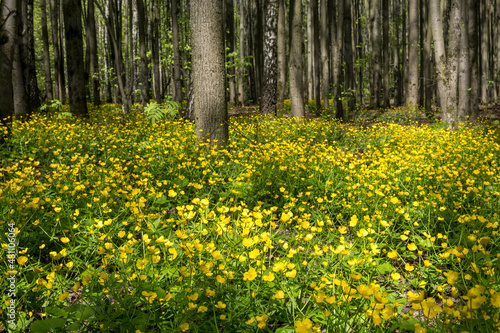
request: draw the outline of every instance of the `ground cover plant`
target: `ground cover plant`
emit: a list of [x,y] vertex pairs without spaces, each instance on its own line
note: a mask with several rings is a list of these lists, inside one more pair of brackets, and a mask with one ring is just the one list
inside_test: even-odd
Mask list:
[[[373,123],[369,126],[357,126],[319,119],[298,121],[284,118],[231,117],[230,142],[225,148],[197,144],[191,122],[152,120],[138,110],[125,118],[110,104],[92,112],[89,121],[51,114],[37,114],[26,122],[15,122],[9,148],[1,149],[0,182],[0,219],[2,234],[7,232],[9,223],[15,223],[17,247],[17,327],[12,331],[23,331],[168,332],[492,332],[500,329],[500,281],[498,277],[500,204],[500,144],[495,131],[464,126],[453,133],[434,125],[404,126],[391,123]],[[7,245],[2,237],[1,289],[7,290]],[[8,297],[2,294],[2,322],[5,328]]]

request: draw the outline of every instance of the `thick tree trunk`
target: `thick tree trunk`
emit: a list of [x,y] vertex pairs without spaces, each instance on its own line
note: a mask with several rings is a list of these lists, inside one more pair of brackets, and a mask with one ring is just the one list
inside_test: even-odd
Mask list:
[[479,108],[479,84],[480,80],[479,75],[478,41],[479,40],[478,31],[478,21],[479,1],[470,0],[468,4],[468,30],[469,52],[471,73],[470,102],[470,119],[473,120],[477,119]]
[[222,22],[222,1],[216,0],[191,0],[192,53],[193,82],[194,98],[194,107],[196,135],[201,142],[207,140],[212,144],[222,145],[228,141],[228,117],[226,99],[226,81],[224,51],[224,42]]
[[64,25],[66,44],[66,48],[68,71],[69,97],[70,111],[76,116],[87,117],[88,115],[85,92],[85,86],[83,54],[83,47],[81,15],[82,11],[80,0],[65,0],[63,4],[64,18]]
[[419,79],[418,74],[418,61],[419,27],[418,4],[418,0],[409,1],[408,15],[409,21],[409,44],[408,48],[409,52],[408,57],[408,86],[406,98],[406,103],[410,105],[416,106],[418,103],[418,83]]
[[264,71],[263,94],[261,102],[261,113],[264,115],[277,115],[277,110],[276,106],[277,102],[277,28],[277,0],[267,0],[267,6],[265,23],[264,46]]
[[44,63],[45,85],[46,92],[46,96],[47,100],[54,100],[53,94],[51,72],[50,61],[49,44],[47,24],[46,7],[46,0],[40,0],[40,10],[42,30],[43,57]]
[[442,114],[442,119],[446,126],[452,129],[456,128],[460,120],[457,108],[457,101],[458,58],[460,51],[460,40],[461,36],[460,17],[460,0],[452,0],[450,15],[448,53],[445,52],[445,47],[442,23],[442,17],[439,16],[438,0],[430,0],[430,16],[433,33],[436,64],[436,68],[438,76],[438,87],[440,98]]
[[7,136],[3,130],[0,135],[0,144],[4,143],[10,133],[11,123],[14,112],[13,83],[12,76],[14,57],[17,42],[16,25],[16,0],[3,0],[0,4],[0,21],[3,25],[0,31],[0,116],[0,123],[4,126],[6,126],[8,131]]
[[292,0],[290,5],[293,10],[293,15],[291,15],[291,29],[290,66],[290,89],[292,113],[293,117],[300,119],[305,116],[303,93],[302,70],[303,69],[302,62],[302,41],[303,37],[302,30],[302,4],[301,0]]
[[21,48],[18,44],[15,49],[13,66],[12,75],[13,93],[14,107],[14,114],[16,118],[20,119],[28,114],[28,99],[26,94],[25,83],[23,76],[23,68],[21,58]]
[[277,107],[278,111],[283,110],[284,106],[285,93],[286,89],[286,41],[285,32],[286,28],[285,23],[285,11],[284,0],[278,0],[278,43],[277,47],[278,61],[278,74],[277,97]]
[[321,26],[321,57],[322,73],[321,88],[322,86],[321,96],[323,100],[323,109],[329,109],[329,102],[328,98],[329,92],[329,68],[328,45],[329,38],[328,23],[328,8],[326,0],[321,0],[321,12],[320,16]]

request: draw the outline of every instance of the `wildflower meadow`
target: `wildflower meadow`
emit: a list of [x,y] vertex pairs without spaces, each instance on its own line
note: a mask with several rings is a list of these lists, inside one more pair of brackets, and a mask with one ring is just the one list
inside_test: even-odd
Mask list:
[[15,332],[279,332],[500,332],[500,279],[498,274],[500,255],[500,135],[490,127],[463,126],[452,132],[437,123],[426,125],[401,125],[389,122],[376,122],[363,126],[322,119],[298,120],[287,118],[244,116],[230,118],[230,141],[224,146],[215,147],[197,142],[192,123],[176,120],[153,122],[137,109],[124,119],[119,113],[119,106],[109,105],[91,111],[90,120],[82,120],[63,113],[34,114],[27,122],[15,121],[7,148],[2,148],[0,170],[1,290],[9,289],[8,229],[15,225],[16,325],[11,325],[6,316],[10,301],[6,291],[2,295],[2,328]]

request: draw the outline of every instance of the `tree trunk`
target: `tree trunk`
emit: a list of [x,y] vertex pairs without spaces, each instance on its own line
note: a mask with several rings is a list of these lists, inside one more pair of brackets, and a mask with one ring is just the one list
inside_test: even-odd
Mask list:
[[489,61],[488,57],[489,53],[488,26],[488,19],[487,0],[477,0],[480,4],[480,27],[481,31],[480,35],[481,41],[480,39],[481,45],[480,51],[481,57],[481,103],[485,104],[489,104],[489,83],[490,79],[489,74]]
[[[394,27],[395,42],[393,50],[394,71],[393,69],[394,77],[394,85],[395,89],[394,96],[394,103],[397,107],[403,104],[403,81],[401,69],[401,63],[400,46],[401,48],[399,24],[395,23]],[[393,20],[398,23],[401,21],[401,17],[400,0],[393,0]]]
[[422,52],[424,53],[424,57],[425,61],[420,65],[424,67],[423,91],[424,99],[424,106],[426,114],[429,118],[433,116],[432,108],[432,104],[431,104],[433,96],[434,76],[433,61],[431,43],[432,38],[431,37],[432,33],[431,26],[429,23],[429,0],[420,0],[424,2],[423,7],[425,13],[426,20],[425,18],[424,36],[423,47]]
[[313,20],[312,10],[313,11],[312,5],[314,0],[309,0],[307,10],[307,85],[308,89],[307,100],[314,100],[314,51]]
[[146,105],[149,101],[149,93],[148,70],[148,61],[146,53],[146,47],[145,24],[145,19],[144,0],[136,0],[138,17],[138,25],[140,56],[140,84],[139,82],[140,87],[143,107],[146,107]]
[[58,23],[59,13],[58,15],[59,7],[58,0],[49,0],[50,15],[51,19],[53,52],[54,59],[54,63],[55,91],[54,97],[62,102],[62,80],[60,71],[61,67],[61,55],[59,43],[59,27]]
[[262,0],[252,0],[252,16],[251,24],[252,37],[253,63],[253,69],[250,76],[253,83],[250,87],[252,98],[255,104],[260,104],[260,100],[262,96],[262,86],[261,86],[263,75],[263,35]]
[[321,19],[320,17],[321,24],[321,52],[322,74],[322,88],[323,108],[325,110],[329,109],[329,102],[328,98],[329,92],[329,69],[328,44],[329,37],[328,24],[328,8],[326,0],[321,0]]
[[182,100],[181,77],[180,59],[179,46],[178,28],[177,15],[178,11],[177,0],[172,0],[171,16],[172,18],[172,38],[173,48],[174,64],[173,73],[174,95],[174,101],[180,103]]
[[17,42],[16,23],[16,0],[3,0],[0,4],[0,22],[3,26],[0,30],[0,112],[0,120],[1,124],[7,127],[8,133],[6,134],[3,130],[0,136],[0,144],[3,144],[10,134],[12,117],[14,113],[13,82],[13,70],[14,56]]
[[64,53],[66,49],[65,41],[64,24],[63,25],[64,19],[63,4],[63,0],[58,1],[59,11],[58,9],[59,17],[59,30],[58,37],[59,35],[60,55],[60,68],[59,72],[61,77],[61,93],[62,91],[61,98],[61,103],[64,104],[66,103],[66,96],[67,92],[66,87],[66,81],[65,64],[64,66],[65,60]]
[[382,44],[383,52],[383,105],[385,108],[390,107],[389,81],[390,67],[390,53],[389,30],[389,0],[382,0],[382,16],[383,40]]
[[372,83],[371,88],[373,96],[373,102],[375,107],[377,108],[381,106],[380,96],[381,88],[381,74],[380,61],[381,49],[380,30],[379,26],[380,10],[380,0],[374,0],[370,2],[371,38],[372,52]]
[[264,46],[264,71],[263,94],[261,102],[261,113],[264,115],[277,115],[277,110],[276,106],[277,102],[277,28],[277,0],[267,0],[267,7],[265,23]]
[[457,90],[458,68],[458,58],[460,50],[461,27],[460,26],[460,0],[452,0],[450,16],[448,53],[445,52],[445,47],[442,22],[442,18],[439,14],[438,0],[430,0],[430,17],[433,33],[436,64],[436,69],[438,76],[438,89],[440,97],[442,115],[442,119],[446,127],[453,129],[456,128],[460,119],[457,110]]
[[343,21],[344,27],[343,51],[345,66],[345,85],[344,89],[348,94],[348,106],[351,110],[355,108],[356,101],[356,97],[353,92],[354,88],[354,71],[352,43],[352,30],[351,7],[351,0],[344,0],[344,7],[343,9],[344,17]]
[[408,68],[408,85],[406,99],[407,104],[415,106],[418,104],[418,83],[419,79],[418,74],[418,61],[419,27],[418,4],[418,0],[409,1],[408,15],[409,25]]
[[278,111],[283,110],[284,106],[285,93],[286,89],[286,56],[285,17],[285,9],[284,0],[278,0],[278,43],[277,47],[278,65],[278,74],[277,97],[277,107]]
[[[459,56],[458,97],[458,115],[459,119],[464,119],[471,114],[470,109],[470,93],[469,89],[471,86],[471,68],[468,32],[468,0],[465,0],[461,0],[461,28],[460,51]],[[476,1],[474,0],[469,0],[470,1]]]
[[88,0],[87,14],[88,20],[87,24],[88,26],[88,37],[89,43],[86,47],[89,49],[90,57],[90,73],[92,81],[92,93],[94,106],[98,106],[101,104],[100,91],[99,69],[98,56],[97,38],[95,21],[95,17],[94,0]]
[[43,54],[44,66],[45,81],[46,97],[49,101],[54,99],[53,94],[51,72],[50,61],[49,46],[48,31],[47,27],[46,4],[46,0],[40,0],[41,19],[42,31]]
[[83,54],[82,23],[81,24],[82,11],[80,0],[65,0],[63,4],[64,18],[64,28],[65,32],[66,48],[68,71],[69,97],[70,111],[76,116],[87,117],[88,115],[85,92],[85,86]]
[[314,59],[313,63],[314,73],[314,91],[315,109],[320,111],[321,107],[321,93],[320,82],[321,84],[320,75],[321,71],[320,56],[320,32],[318,12],[318,0],[311,0],[313,5],[312,7],[313,29],[313,41],[314,45],[313,49],[314,55],[313,53]]
[[[13,92],[14,108],[14,114],[17,119],[20,119],[28,114],[28,99],[26,94],[25,83],[23,76],[23,68],[21,58],[21,46],[17,45],[15,49],[14,56],[12,75]],[[20,37],[18,35],[18,40]]]
[[246,105],[248,102],[248,97],[245,93],[246,88],[248,88],[248,79],[249,71],[246,65],[247,58],[249,55],[250,50],[249,37],[249,33],[248,29],[250,25],[249,8],[249,0],[241,0],[240,5],[240,66],[238,72],[238,86],[239,100],[242,106]]
[[302,29],[302,4],[301,0],[291,0],[290,6],[293,11],[293,15],[291,15],[291,29],[290,66],[290,89],[292,113],[293,117],[300,119],[305,116],[304,102],[303,98],[302,65],[302,42],[303,38]]
[[[234,13],[234,0],[225,0],[225,34],[227,54],[232,54],[228,59],[228,61],[234,62],[235,42],[235,35],[234,28],[235,30]],[[229,101],[234,104],[236,102],[235,79],[235,69],[232,65],[228,70],[228,79],[229,97]]]
[[151,25],[151,30],[153,34],[152,45],[152,52],[153,74],[153,82],[154,96],[158,104],[162,103],[161,102],[161,86],[160,82],[159,53],[159,45],[160,41],[159,34],[159,15],[158,0],[151,1],[152,6],[152,10],[151,15],[152,19],[150,23]]
[[344,26],[343,22],[344,18],[344,1],[334,1],[333,11],[332,15],[336,18],[335,34],[332,38],[332,52],[334,60],[333,65],[334,91],[335,89],[334,100],[336,114],[335,117],[339,119],[344,119],[344,112],[342,100],[342,87],[343,77],[342,54],[343,32]]
[[212,144],[222,145],[228,141],[228,119],[225,82],[226,82],[224,51],[224,35],[222,25],[222,1],[216,0],[191,0],[192,58],[194,105],[196,135],[200,141],[208,140]]
[[479,108],[479,88],[480,84],[479,71],[478,44],[479,37],[478,34],[478,20],[479,2],[471,0],[468,7],[468,29],[469,51],[471,72],[470,109],[470,119],[473,120],[477,119]]

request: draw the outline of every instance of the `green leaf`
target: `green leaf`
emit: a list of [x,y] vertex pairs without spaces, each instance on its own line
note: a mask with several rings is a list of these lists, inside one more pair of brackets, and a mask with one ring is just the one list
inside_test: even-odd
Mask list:
[[67,319],[59,318],[50,318],[52,319],[48,319],[35,321],[30,325],[30,328],[31,332],[38,333],[47,333],[61,328],[65,326]]
[[394,271],[394,267],[389,263],[383,263],[385,264],[381,264],[377,265],[377,272],[380,274],[385,274],[390,273]]

